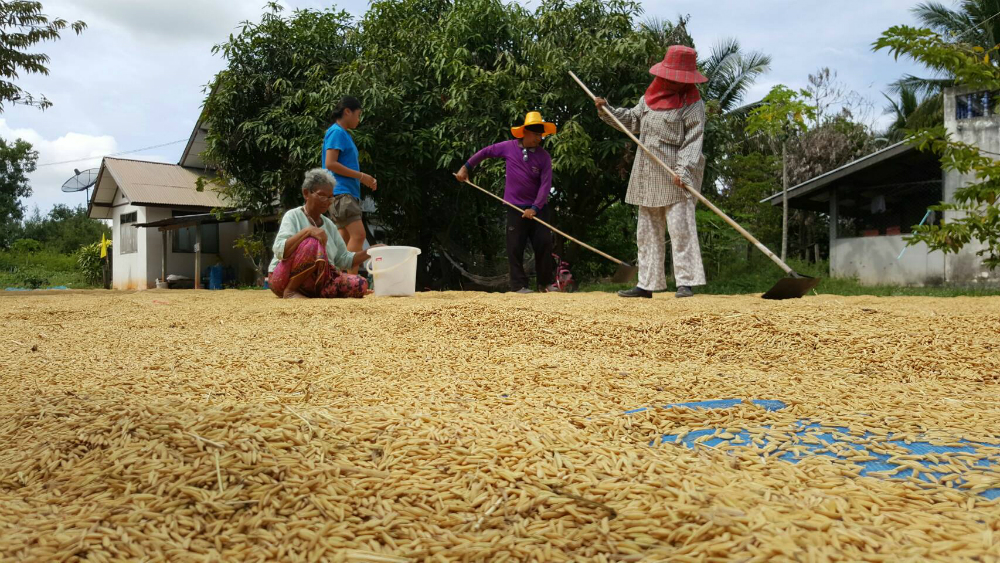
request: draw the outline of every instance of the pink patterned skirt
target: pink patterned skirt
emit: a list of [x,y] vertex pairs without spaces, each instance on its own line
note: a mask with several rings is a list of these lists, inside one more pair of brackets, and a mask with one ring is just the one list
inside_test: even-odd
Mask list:
[[301,242],[291,257],[281,260],[269,277],[270,288],[278,297],[282,297],[285,289],[293,279],[302,279],[297,291],[304,296],[312,298],[342,298],[346,297],[361,298],[365,296],[368,288],[367,280],[361,276],[346,274],[339,271],[328,262],[325,247],[315,238],[309,237]]

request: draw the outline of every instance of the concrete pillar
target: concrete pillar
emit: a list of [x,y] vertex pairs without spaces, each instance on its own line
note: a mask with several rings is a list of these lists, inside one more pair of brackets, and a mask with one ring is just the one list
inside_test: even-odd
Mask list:
[[195,227],[195,280],[194,289],[200,289],[201,256],[201,251],[202,239],[201,235],[200,224],[196,224]]
[[161,282],[166,283],[168,264],[168,254],[169,250],[168,245],[168,231],[164,230],[161,230],[162,242],[161,276]]
[[829,216],[829,275],[832,277],[835,271],[835,258],[834,247],[837,237],[839,217],[839,205],[836,186],[831,190],[829,203],[830,207]]

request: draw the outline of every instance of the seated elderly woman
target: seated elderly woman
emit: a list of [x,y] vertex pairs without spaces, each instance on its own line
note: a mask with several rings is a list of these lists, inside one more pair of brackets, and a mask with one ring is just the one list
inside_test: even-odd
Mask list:
[[325,169],[317,168],[306,173],[302,191],[305,202],[303,206],[288,210],[284,215],[273,246],[274,257],[269,267],[269,283],[272,290],[277,296],[284,298],[313,298],[364,297],[368,291],[367,279],[341,272],[357,266],[369,258],[366,251],[354,252],[348,251],[342,238],[333,222],[325,215],[333,200],[333,190],[336,184],[334,176]]

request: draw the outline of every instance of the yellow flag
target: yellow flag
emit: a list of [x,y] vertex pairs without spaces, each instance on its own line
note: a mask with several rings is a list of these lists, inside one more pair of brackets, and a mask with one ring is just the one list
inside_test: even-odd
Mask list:
[[107,250],[108,242],[103,232],[102,235],[101,248],[100,257],[104,259],[107,255]]

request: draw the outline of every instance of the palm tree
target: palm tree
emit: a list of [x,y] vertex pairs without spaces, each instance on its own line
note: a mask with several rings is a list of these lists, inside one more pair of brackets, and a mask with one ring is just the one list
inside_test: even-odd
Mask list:
[[703,149],[706,159],[705,180],[702,187],[709,193],[716,193],[716,180],[723,171],[723,159],[731,152],[743,152],[759,145],[761,140],[747,137],[741,124],[749,110],[756,106],[758,100],[746,104],[745,95],[760,76],[770,70],[771,56],[758,52],[742,52],[738,39],[730,38],[721,41],[713,48],[708,57],[699,62],[699,67],[708,80],[701,88],[701,93],[711,112],[717,112],[719,119],[712,119],[706,128]]
[[885,93],[883,95],[889,103],[885,108],[885,113],[894,116],[894,120],[887,129],[885,136],[891,142],[895,142],[901,140],[905,135],[904,131],[907,127],[907,120],[916,110],[920,103],[918,98],[917,89],[911,86],[905,86],[900,88],[899,93],[899,100],[894,99]]
[[907,130],[911,130],[940,125],[943,123],[943,98],[940,92],[921,96],[918,88],[911,85],[902,85],[898,90],[899,99],[895,99],[884,93],[882,94],[889,102],[884,109],[885,114],[893,116],[894,120],[887,128],[883,136],[888,142],[893,143],[903,140],[907,134]]
[[[960,43],[989,50],[995,47],[1000,41],[1000,0],[961,0],[958,4],[958,9],[951,9],[937,1],[932,1],[919,4],[912,11],[923,25],[955,43]],[[946,76],[927,78],[907,74],[889,86],[892,93],[902,95],[904,89],[911,89],[917,94],[932,94],[940,92],[942,88],[953,85],[954,81]]]
[[961,0],[958,10],[952,10],[938,2],[925,2],[913,8],[913,12],[924,25],[948,38],[988,49],[1000,43],[1000,21],[997,17],[1000,12],[1000,0]]
[[640,29],[648,33],[654,43],[662,47],[663,50],[672,45],[682,45],[693,47],[693,41],[686,29],[686,24],[689,20],[691,16],[678,16],[678,22],[675,24],[669,20],[655,17],[648,18],[647,20],[640,24]]
[[[736,110],[748,109],[748,106],[740,106],[746,93],[753,85],[758,77],[769,70],[771,62],[771,56],[757,51],[743,53],[738,39],[729,38],[721,41],[714,47],[709,56],[698,63],[702,73],[710,80],[701,87],[701,93],[706,102],[713,101],[718,103],[718,109],[724,113]],[[679,16],[676,24],[668,20],[657,18],[650,18],[641,24],[641,28],[649,34],[654,42],[664,51],[671,45],[683,45],[694,47],[693,41],[685,28],[690,16]]]
[[702,72],[709,80],[701,87],[704,100],[717,102],[719,110],[724,113],[748,110],[753,104],[741,105],[747,92],[755,83],[758,77],[770,70],[771,57],[758,51],[743,52],[738,39],[729,38],[721,41],[715,46],[707,58],[699,62]]

